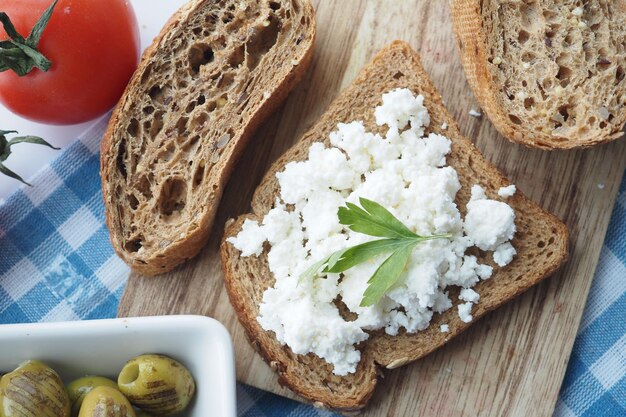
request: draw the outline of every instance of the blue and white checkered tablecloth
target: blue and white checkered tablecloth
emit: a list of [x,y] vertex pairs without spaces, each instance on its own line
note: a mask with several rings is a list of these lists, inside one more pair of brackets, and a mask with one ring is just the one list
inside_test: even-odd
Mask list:
[[[129,270],[113,253],[105,226],[99,175],[99,143],[106,124],[104,119],[61,153],[57,159],[31,180],[33,188],[23,187],[12,195],[0,209],[0,323],[37,322],[115,317],[118,302]],[[598,268],[557,406],[555,417],[589,416],[615,417],[626,416],[626,177],[614,210]],[[333,414],[239,384],[238,389],[238,415],[247,417],[292,416],[329,416]]]

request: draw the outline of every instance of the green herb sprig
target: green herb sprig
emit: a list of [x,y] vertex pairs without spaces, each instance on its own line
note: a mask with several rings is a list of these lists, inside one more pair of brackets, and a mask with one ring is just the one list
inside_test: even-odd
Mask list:
[[58,0],[54,0],[39,19],[27,38],[19,34],[8,16],[5,12],[0,12],[0,22],[10,39],[0,41],[0,73],[11,69],[21,77],[31,72],[34,68],[38,68],[43,71],[48,71],[52,64],[46,57],[37,50],[37,47],[44,30],[48,23]]
[[430,240],[450,238],[449,234],[426,236],[420,236],[410,230],[399,220],[385,208],[376,202],[364,198],[360,198],[361,207],[351,203],[346,203],[346,207],[339,207],[338,214],[340,223],[355,232],[382,238],[335,252],[328,257],[314,264],[302,274],[302,277],[311,277],[319,274],[340,273],[383,254],[390,254],[368,281],[368,285],[360,305],[364,307],[376,304],[398,280],[405,269],[412,253],[418,244]]
[[0,173],[1,173],[17,180],[29,186],[32,186],[22,179],[23,178],[5,166],[3,163],[11,154],[11,146],[21,143],[28,143],[42,145],[58,150],[59,148],[53,146],[42,138],[35,136],[27,136],[15,137],[10,140],[6,140],[6,135],[10,134],[19,133],[16,131],[8,131],[0,130]]

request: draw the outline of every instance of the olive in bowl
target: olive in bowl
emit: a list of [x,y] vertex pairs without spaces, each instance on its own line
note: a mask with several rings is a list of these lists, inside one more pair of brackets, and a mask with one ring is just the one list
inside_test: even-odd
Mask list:
[[86,395],[95,388],[101,386],[106,386],[117,389],[117,383],[110,379],[99,376],[87,376],[76,379],[67,385],[67,391],[68,393],[72,411],[72,416],[78,416],[82,404]]
[[61,379],[55,371],[44,363],[37,361],[26,361],[21,364],[13,371],[3,376],[0,380],[0,417],[45,417],[49,416],[70,417],[70,406],[69,399]]
[[116,389],[108,386],[98,386],[90,391],[84,398],[78,417],[136,417],[136,414],[132,406],[126,397]]
[[159,416],[167,416],[177,414],[186,408],[195,392],[195,382],[190,372],[179,362],[166,356],[153,354],[148,354],[135,357],[126,363],[118,377],[118,386],[121,392],[129,399],[131,403],[145,412]]

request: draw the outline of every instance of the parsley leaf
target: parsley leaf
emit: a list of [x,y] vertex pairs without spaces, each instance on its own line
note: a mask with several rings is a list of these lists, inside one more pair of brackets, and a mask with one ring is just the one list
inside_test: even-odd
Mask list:
[[379,204],[370,200],[364,198],[360,198],[360,202],[363,207],[363,209],[351,203],[346,203],[346,207],[340,207],[338,211],[338,216],[341,224],[348,226],[351,230],[371,236],[393,238],[412,238],[418,236],[412,232],[400,221],[392,215],[389,211]]
[[343,272],[357,265],[368,261],[379,255],[386,253],[392,253],[397,250],[406,245],[405,241],[401,239],[381,239],[364,243],[335,253],[337,259],[330,259],[326,267],[322,272],[333,273],[338,273]]
[[383,206],[375,202],[364,198],[360,198],[361,207],[351,203],[346,203],[346,207],[339,207],[338,214],[340,223],[346,226],[352,231],[382,238],[337,251],[326,258],[312,265],[302,274],[300,278],[330,273],[341,273],[357,265],[371,260],[381,255],[390,254],[368,281],[368,287],[365,292],[360,306],[370,306],[376,304],[398,280],[404,271],[413,251],[418,244],[427,240],[449,238],[449,235],[420,236],[410,230],[399,220]]
[[379,267],[368,281],[368,285],[360,305],[362,307],[370,306],[376,304],[398,280],[405,269],[412,253],[415,247],[416,243],[406,243],[403,247],[393,252]]

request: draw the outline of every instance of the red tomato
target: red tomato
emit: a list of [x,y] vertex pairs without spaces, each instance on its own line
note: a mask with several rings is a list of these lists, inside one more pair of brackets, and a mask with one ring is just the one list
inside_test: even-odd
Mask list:
[[[90,120],[112,108],[119,99],[137,65],[139,53],[139,34],[135,15],[129,0],[59,0],[39,43],[38,50],[53,63],[47,73],[35,68],[27,76],[20,77],[11,70],[0,73],[0,101],[13,112],[30,120],[51,124],[73,124]],[[52,0],[0,0],[0,11],[6,12],[21,35],[26,37]],[[7,35],[0,27],[0,39],[6,39]]]

